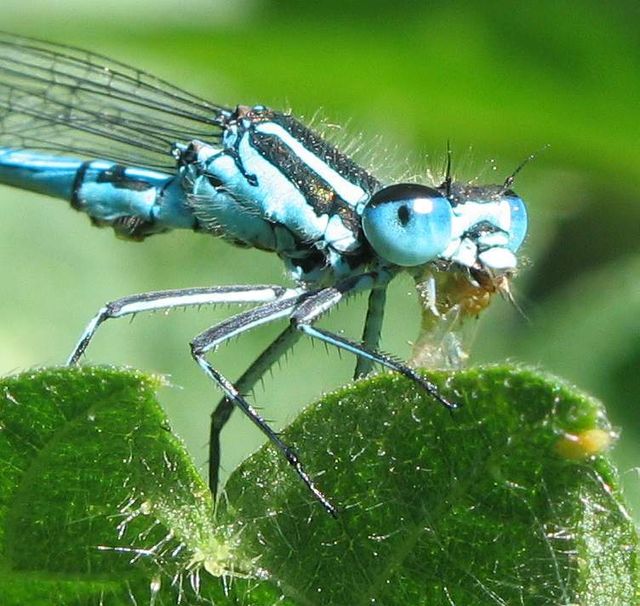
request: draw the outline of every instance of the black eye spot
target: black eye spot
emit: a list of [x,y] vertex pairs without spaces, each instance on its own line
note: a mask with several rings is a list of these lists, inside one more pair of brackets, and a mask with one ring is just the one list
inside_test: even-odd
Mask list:
[[405,205],[403,205],[398,208],[397,215],[401,225],[406,226],[410,219],[410,213],[409,208]]

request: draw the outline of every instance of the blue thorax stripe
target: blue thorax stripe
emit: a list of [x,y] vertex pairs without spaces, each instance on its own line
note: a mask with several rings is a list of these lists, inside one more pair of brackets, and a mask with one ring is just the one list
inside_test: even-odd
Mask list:
[[252,145],[265,159],[280,170],[289,181],[294,184],[317,216],[339,217],[345,228],[358,237],[361,230],[359,217],[355,209],[357,203],[367,199],[380,185],[376,179],[329,143],[289,115],[266,110],[261,112],[252,111],[248,113],[252,124],[250,141]]

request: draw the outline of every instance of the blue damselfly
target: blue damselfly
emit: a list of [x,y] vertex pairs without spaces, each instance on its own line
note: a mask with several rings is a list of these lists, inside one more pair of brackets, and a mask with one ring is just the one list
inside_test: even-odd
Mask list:
[[[527,234],[526,205],[511,189],[515,172],[501,184],[480,186],[453,181],[449,162],[443,182],[432,186],[416,183],[384,183],[318,134],[288,114],[261,105],[228,107],[208,102],[152,76],[96,54],[61,45],[4,34],[0,38],[0,182],[67,200],[74,209],[86,213],[94,225],[112,227],[119,236],[138,240],[179,227],[223,238],[233,244],[277,253],[292,279],[292,285],[217,286],[154,292],[126,297],[106,304],[89,323],[67,362],[76,365],[103,321],[151,310],[222,303],[250,303],[256,305],[203,332],[191,341],[192,357],[225,395],[212,416],[210,450],[210,487],[217,492],[220,433],[235,406],[241,409],[285,457],[317,499],[333,514],[337,511],[309,477],[296,454],[250,405],[244,396],[273,364],[303,333],[357,355],[355,376],[364,376],[376,363],[405,375],[447,408],[456,408],[427,377],[378,350],[387,286],[402,271],[413,276],[435,317],[456,306],[474,315],[495,292],[508,293],[508,281],[518,266],[516,254]],[[288,320],[287,326],[234,384],[208,361],[207,354],[232,337],[279,318]],[[364,291],[370,292],[361,344],[314,326],[315,321],[350,294]]]

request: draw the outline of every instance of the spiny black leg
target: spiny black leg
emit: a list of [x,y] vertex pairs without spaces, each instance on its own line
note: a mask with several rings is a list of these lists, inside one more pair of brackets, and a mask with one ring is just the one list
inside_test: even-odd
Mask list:
[[165,309],[216,304],[247,303],[263,303],[269,301],[273,301],[294,291],[275,285],[232,285],[228,286],[202,287],[168,290],[143,293],[124,297],[106,304],[89,323],[68,359],[67,364],[71,365],[76,364],[90,343],[99,326],[106,320],[140,313]]
[[395,360],[389,356],[380,352],[370,351],[366,349],[361,345],[338,335],[322,330],[306,324],[302,324],[297,327],[307,334],[318,339],[359,356],[367,357],[371,361],[382,365],[403,375],[419,385],[432,397],[448,409],[452,410],[459,407],[458,403],[453,402],[442,396],[438,387],[427,378],[422,376],[410,367]]
[[[264,374],[286,351],[290,349],[301,336],[302,334],[289,325],[259,356],[235,383],[237,391],[244,395],[251,391]],[[217,494],[219,482],[221,455],[220,435],[235,408],[234,402],[227,397],[223,397],[220,401],[211,416],[209,451],[209,485],[214,498]]]
[[238,392],[231,382],[212,367],[206,360],[201,352],[193,350],[193,357],[204,371],[224,392],[229,400],[243,412],[263,433],[283,455],[309,490],[331,516],[337,517],[337,510],[322,492],[317,488],[304,468],[294,450],[282,441],[278,435],[249,403]]
[[[436,385],[426,378],[421,376],[408,366],[395,360],[387,355],[370,349],[353,341],[329,332],[314,327],[313,322],[335,305],[348,293],[350,284],[345,281],[341,288],[335,287],[328,287],[309,296],[299,303],[291,317],[291,322],[299,330],[324,342],[367,359],[373,363],[377,363],[402,374],[418,384],[432,397],[449,409],[454,409],[459,406],[442,396]],[[353,288],[357,287],[358,283],[357,279],[352,281]],[[366,279],[366,273],[361,277]]]
[[265,421],[240,393],[238,389],[212,366],[205,358],[206,353],[230,338],[256,327],[280,318],[288,317],[297,304],[306,297],[306,293],[293,292],[277,300],[236,315],[198,335],[191,343],[192,356],[205,373],[220,387],[230,401],[236,406],[255,424],[283,455],[314,496],[332,516],[336,516],[337,512],[335,508],[319,489],[315,485],[305,470],[296,454]]
[[[372,289],[368,301],[368,305],[363,332],[362,343],[365,348],[375,351],[379,346],[380,338],[386,300],[386,285],[383,287]],[[371,372],[373,368],[373,361],[367,358],[358,355],[354,375],[354,379],[365,376]]]

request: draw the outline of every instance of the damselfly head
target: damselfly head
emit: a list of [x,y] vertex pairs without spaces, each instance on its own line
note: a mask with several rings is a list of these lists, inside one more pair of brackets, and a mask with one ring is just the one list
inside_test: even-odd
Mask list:
[[495,275],[512,272],[517,266],[516,253],[524,241],[527,229],[527,213],[523,200],[510,189],[505,190],[502,185],[476,186],[445,180],[441,186],[433,188],[417,184],[397,184],[382,188],[370,197],[362,212],[362,226],[368,242],[379,257],[392,264],[404,267],[416,267],[436,261],[453,263],[467,270]]

